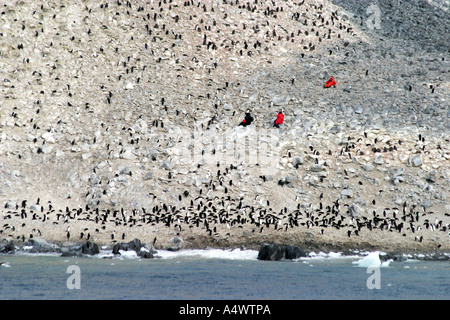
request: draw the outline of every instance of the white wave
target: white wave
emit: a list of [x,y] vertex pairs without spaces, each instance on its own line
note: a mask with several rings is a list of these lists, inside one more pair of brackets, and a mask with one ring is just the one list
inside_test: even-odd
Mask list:
[[357,265],[360,267],[366,267],[364,268],[373,267],[388,267],[390,263],[392,260],[391,259],[383,262],[380,259],[380,254],[383,255],[385,254],[378,251],[374,251],[376,252],[371,252],[367,254],[368,255],[356,261],[351,262]]
[[57,257],[61,255],[61,253],[59,252],[39,252],[21,251],[16,251],[14,254],[14,255],[19,256],[32,256],[41,257],[39,256],[48,257]]
[[120,256],[121,258],[132,259],[138,258],[136,251],[132,250],[129,251],[119,250]]
[[110,259],[114,258],[114,255],[112,251],[110,250],[106,250],[102,249],[95,257],[102,259]]
[[258,255],[258,251],[253,250],[229,249],[183,249],[185,250],[176,251],[158,250],[156,256],[164,259],[183,258],[193,258],[216,259],[241,260],[256,260]]
[[326,253],[321,251],[318,253],[313,252],[309,253],[307,257],[300,258],[300,259],[305,260],[315,260],[334,259],[352,259],[359,256],[354,255],[356,256],[350,255],[352,256],[347,255],[343,255],[342,252],[332,252]]

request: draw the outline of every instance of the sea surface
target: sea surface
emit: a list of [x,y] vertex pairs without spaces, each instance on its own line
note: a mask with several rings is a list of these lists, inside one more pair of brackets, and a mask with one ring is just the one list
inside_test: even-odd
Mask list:
[[397,299],[450,300],[450,261],[427,261],[408,259],[404,261],[380,261],[380,252],[360,253],[350,256],[344,256],[339,253],[318,253],[297,260],[265,261],[257,260],[257,251],[236,249],[232,250],[206,249],[208,250],[158,251],[156,259],[142,259],[129,252],[117,257],[105,251],[95,256],[73,257],[63,257],[53,254],[38,254],[18,253],[10,255],[0,255],[0,300],[11,300],[154,300],[295,300],[299,299],[318,300],[350,299],[355,300],[393,300]]

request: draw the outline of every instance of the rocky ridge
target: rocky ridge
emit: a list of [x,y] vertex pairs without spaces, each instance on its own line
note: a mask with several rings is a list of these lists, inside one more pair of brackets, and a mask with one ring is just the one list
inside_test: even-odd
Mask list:
[[[100,242],[140,239],[150,242],[157,237],[161,243],[179,235],[188,247],[257,245],[268,241],[330,249],[349,247],[443,250],[450,248],[448,199],[450,186],[448,48],[449,13],[444,1],[413,2],[379,1],[381,29],[367,28],[367,1],[255,1],[169,1],[117,2],[72,1],[44,4],[34,1],[8,1],[1,6],[0,63],[1,80],[0,151],[0,201],[3,205],[2,237],[25,241],[32,236],[61,241],[83,240],[87,235]],[[242,144],[246,137],[259,139],[256,150],[264,153],[271,141],[275,141],[273,160],[263,166],[245,159],[245,150],[232,159],[224,157],[229,143]],[[257,120],[248,128],[236,127],[248,107]],[[284,109],[286,122],[279,131],[271,127],[278,109]],[[323,89],[323,84],[332,74],[338,82],[337,88]],[[221,143],[227,135],[238,140]],[[211,215],[211,221],[200,215],[203,211]],[[330,226],[340,220],[339,227]]]

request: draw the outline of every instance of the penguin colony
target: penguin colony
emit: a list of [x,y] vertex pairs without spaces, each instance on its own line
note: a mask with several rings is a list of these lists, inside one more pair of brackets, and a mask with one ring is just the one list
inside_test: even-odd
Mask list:
[[[436,216],[424,206],[406,201],[391,206],[380,196],[389,190],[376,190],[365,215],[354,214],[346,198],[336,199],[319,189],[312,204],[305,205],[299,195],[286,206],[276,205],[269,195],[250,197],[242,191],[238,164],[220,164],[209,169],[196,164],[183,175],[169,167],[162,174],[136,186],[131,183],[147,164],[170,158],[165,150],[186,138],[171,131],[176,126],[190,127],[197,125],[206,130],[235,126],[247,106],[239,104],[230,110],[222,101],[225,95],[248,98],[242,77],[252,67],[266,69],[285,61],[285,51],[295,51],[300,60],[316,54],[332,58],[353,57],[359,36],[355,26],[339,14],[337,8],[314,1],[244,1],[234,0],[212,1],[122,1],[88,2],[82,5],[65,2],[46,3],[6,2],[1,5],[0,16],[4,29],[0,31],[2,79],[2,130],[22,144],[5,152],[18,168],[36,167],[29,176],[32,181],[48,181],[48,189],[41,195],[47,199],[53,194],[66,200],[69,205],[25,198],[29,191],[18,190],[15,201],[4,201],[1,235],[23,241],[31,237],[52,237],[41,225],[51,225],[58,237],[72,241],[109,239],[113,242],[135,238],[134,228],[147,228],[152,237],[161,230],[187,237],[195,230],[195,237],[204,235],[224,244],[231,243],[234,230],[242,230],[246,235],[287,234],[308,229],[318,236],[325,236],[333,229],[353,240],[375,230],[387,235],[397,233],[407,240],[420,243],[433,238],[434,249],[449,245],[448,214]],[[365,134],[345,138],[338,148],[318,148],[311,144],[301,152],[318,167],[331,165],[334,158],[353,160],[362,155],[388,155],[410,149],[426,153],[428,140],[422,134],[413,143],[382,139]],[[343,169],[341,175],[342,180],[364,187],[371,182],[352,178],[352,172]],[[207,180],[195,188],[186,188],[186,184],[193,184],[188,174],[207,174]],[[280,77],[275,80],[293,88],[301,81],[294,76]],[[426,86],[427,93],[439,97],[441,87],[433,83]],[[65,184],[85,187],[83,193],[68,192]],[[282,193],[288,188],[288,183],[282,179],[275,182]],[[258,104],[271,105],[271,98],[261,94]],[[291,149],[283,157],[290,162],[299,151]],[[361,78],[371,77],[377,71],[361,70]],[[52,144],[56,141],[64,146],[58,154]],[[404,91],[414,94],[418,89],[409,84]],[[264,185],[270,178],[261,174],[258,184]],[[60,181],[53,181],[50,174],[59,171]],[[128,164],[145,157],[146,161],[137,166]],[[169,193],[151,189],[170,186]],[[148,198],[143,207],[135,198]],[[323,183],[328,177],[318,174],[318,182]],[[81,228],[70,223],[82,220]],[[120,198],[113,193],[116,189],[122,193]]]
[[[323,235],[336,230],[344,231],[348,238],[357,238],[353,243],[358,243],[358,237],[373,232],[381,232],[385,238],[398,233],[407,240],[422,243],[425,237],[448,237],[450,233],[449,215],[445,214],[446,222],[436,217],[434,213],[419,207],[405,203],[398,207],[384,208],[378,211],[374,209],[369,215],[357,217],[352,215],[348,206],[344,205],[339,199],[330,204],[323,203],[323,193],[318,198],[318,208],[303,207],[298,202],[296,210],[289,211],[286,207],[277,212],[270,207],[269,201],[257,207],[245,204],[243,198],[233,199],[229,196],[216,197],[200,196],[188,201],[188,206],[168,205],[164,203],[154,206],[148,213],[144,208],[127,211],[123,209],[103,209],[86,207],[75,209],[55,209],[50,201],[43,205],[39,199],[30,207],[25,199],[13,209],[6,205],[0,234],[18,241],[26,242],[29,238],[38,237],[52,238],[52,234],[44,235],[38,226],[51,224],[53,228],[65,232],[66,241],[92,241],[109,238],[111,243],[119,242],[136,237],[134,229],[154,230],[149,234],[158,234],[156,229],[165,229],[173,235],[182,236],[196,235],[200,238],[211,238],[213,243],[224,245],[232,243],[231,238],[234,230],[247,230],[249,239],[258,234],[268,234],[276,238],[292,232],[298,233],[302,230],[313,231]],[[20,233],[28,225],[34,226],[29,234]],[[71,230],[72,225],[78,228],[76,233]],[[180,199],[188,197],[187,191]],[[157,241],[157,235],[153,240],[153,246]],[[442,245],[438,243],[435,249],[439,249]]]

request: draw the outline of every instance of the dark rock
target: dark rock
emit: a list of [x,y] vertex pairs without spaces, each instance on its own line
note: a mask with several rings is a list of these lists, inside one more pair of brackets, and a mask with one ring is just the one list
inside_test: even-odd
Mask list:
[[[450,257],[446,255],[440,254],[433,254],[431,255],[424,255],[423,257],[419,258],[419,260],[428,261],[446,261],[450,260]],[[417,255],[416,258],[418,258]]]
[[406,261],[408,258],[404,255],[400,253],[388,253],[381,255],[380,253],[379,257],[382,262],[383,262],[391,260],[393,261],[400,262]]
[[167,248],[168,251],[179,251],[183,246],[183,241],[182,239],[177,237],[173,237],[173,238],[169,240],[169,242],[170,246],[168,247]]
[[28,241],[28,245],[33,247],[27,252],[38,253],[42,253],[59,252],[61,251],[58,245],[51,243],[50,243],[43,239],[34,238],[30,238]]
[[137,239],[131,240],[133,241],[128,242],[129,249],[132,250],[136,251],[137,253],[141,250],[142,244],[140,240],[136,238]]
[[83,254],[94,255],[99,253],[99,249],[98,245],[92,242],[88,241],[87,242],[82,244],[81,249],[81,251]]
[[5,244],[1,244],[0,242],[0,253],[14,253],[15,251],[15,247],[13,243],[13,241],[9,241]]
[[307,256],[306,252],[300,249],[299,247],[291,245],[287,245],[285,251],[285,259],[297,259],[301,257],[305,257]]
[[128,249],[129,248],[124,248],[124,244],[122,243],[116,243],[113,248],[112,252],[114,253],[112,254],[120,254],[119,251],[119,250],[123,250],[127,251]]
[[141,242],[139,239],[135,239],[127,243],[116,243],[113,248],[113,253],[116,254],[120,254],[119,251],[120,250],[126,251],[133,250],[138,254],[142,246]]
[[285,257],[285,247],[280,245],[274,244],[263,243],[260,248],[257,259],[259,260],[276,261],[280,260]]
[[79,252],[67,250],[68,251],[64,251],[61,253],[61,257],[68,257],[81,256],[81,253]]
[[141,242],[140,239],[135,239],[127,243],[116,243],[113,248],[112,252],[114,253],[112,254],[120,254],[119,250],[127,251],[131,250],[135,251],[138,256],[142,258],[154,258],[154,253],[156,253],[152,250],[140,250],[144,247]]
[[154,258],[153,252],[149,251],[141,251],[137,254],[142,258],[147,258],[149,259]]

